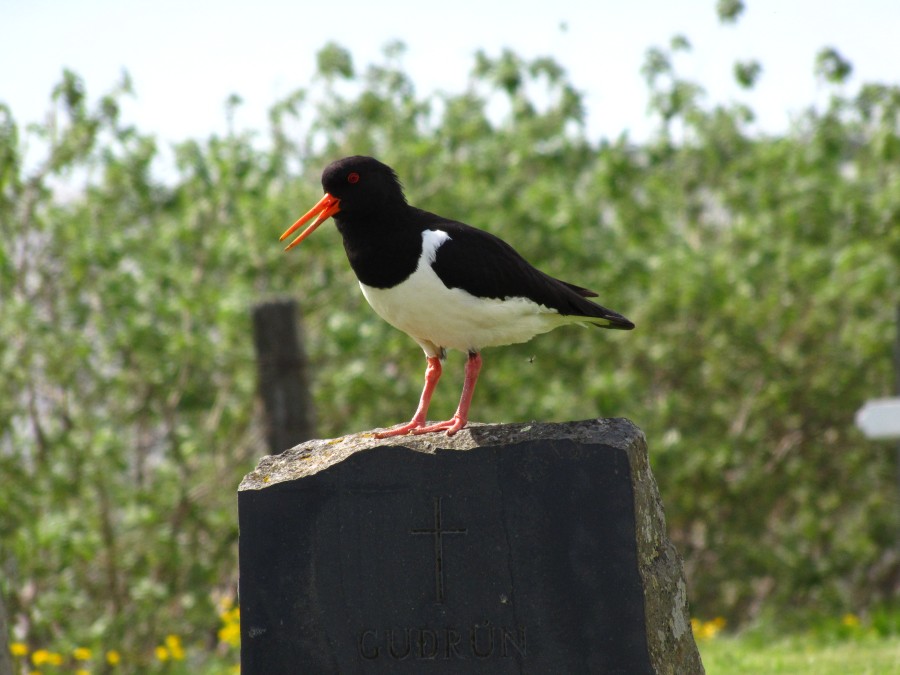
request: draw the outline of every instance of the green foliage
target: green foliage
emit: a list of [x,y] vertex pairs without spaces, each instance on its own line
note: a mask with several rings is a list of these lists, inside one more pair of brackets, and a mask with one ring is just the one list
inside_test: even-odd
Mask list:
[[[333,228],[325,228],[286,256],[277,235],[320,196],[319,172],[333,157],[371,153],[397,169],[414,204],[491,230],[551,274],[596,289],[605,303],[638,323],[633,333],[565,329],[527,344],[488,352],[474,408],[476,418],[493,421],[562,420],[611,415],[630,417],[646,431],[672,534],[685,560],[696,615],[726,615],[731,626],[769,607],[801,606],[839,612],[889,600],[896,591],[898,507],[889,449],[862,439],[851,421],[862,400],[891,393],[890,345],[900,277],[900,88],[867,84],[855,97],[834,97],[826,110],[809,110],[785,136],[750,136],[752,112],[743,107],[703,107],[701,86],[678,77],[674,55],[690,46],[681,38],[649,53],[644,71],[660,132],[646,145],[586,138],[582,97],[553,59],[478,53],[466,90],[421,96],[402,68],[402,44],[389,45],[383,62],[357,70],[348,51],[331,43],[319,55],[320,78],[272,107],[268,139],[235,132],[176,145],[175,165],[163,181],[154,174],[161,152],[155,139],[120,123],[118,102],[131,90],[128,81],[95,103],[77,76],[67,72],[53,95],[54,113],[45,125],[23,131],[5,106],[0,111],[0,480],[1,543],[2,589],[22,638],[32,645],[121,650],[124,660],[151,668],[154,647],[170,634],[196,637],[190,651],[216,647],[216,601],[234,594],[236,571],[235,485],[265,450],[258,418],[249,312],[254,301],[290,293],[302,302],[323,437],[403,421],[411,415],[421,384],[423,356],[409,339],[380,321],[364,304]],[[435,417],[451,414],[461,385],[463,358],[453,354],[432,407]]]
[[717,0],[716,7],[717,15],[721,23],[736,23],[745,9],[745,5],[743,0]]
[[329,79],[339,77],[346,79],[351,79],[354,74],[351,53],[335,43],[330,43],[318,52],[317,60],[319,73],[324,77]]
[[748,89],[752,88],[756,83],[762,71],[762,66],[757,60],[736,62],[734,66],[734,72],[735,78],[741,87]]
[[815,64],[815,71],[818,76],[830,83],[841,83],[847,80],[852,72],[852,64],[841,56],[841,54],[834,48],[829,47],[823,49],[817,54]]

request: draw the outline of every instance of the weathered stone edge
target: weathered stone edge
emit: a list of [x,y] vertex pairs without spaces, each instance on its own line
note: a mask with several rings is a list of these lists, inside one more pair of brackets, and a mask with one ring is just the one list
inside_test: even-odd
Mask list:
[[643,432],[635,426],[636,433],[628,450],[634,489],[635,523],[639,569],[644,583],[646,623],[651,663],[658,675],[703,675],[705,671],[692,633],[682,559],[667,536],[664,511],[657,483],[650,469],[647,442]]

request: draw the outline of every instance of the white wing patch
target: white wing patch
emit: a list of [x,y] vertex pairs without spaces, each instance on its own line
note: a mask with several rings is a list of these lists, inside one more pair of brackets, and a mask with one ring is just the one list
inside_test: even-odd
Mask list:
[[447,241],[452,239],[445,231],[439,230],[427,230],[422,233],[422,253],[417,267],[421,268],[423,263],[430,267],[436,260],[437,250]]

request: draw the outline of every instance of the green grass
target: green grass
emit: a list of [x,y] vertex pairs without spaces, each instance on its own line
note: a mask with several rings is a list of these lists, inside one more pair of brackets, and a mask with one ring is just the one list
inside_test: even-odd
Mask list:
[[805,635],[787,637],[766,642],[755,636],[717,636],[711,639],[697,641],[707,675],[900,675],[900,636],[877,637],[871,636],[823,641],[822,636]]

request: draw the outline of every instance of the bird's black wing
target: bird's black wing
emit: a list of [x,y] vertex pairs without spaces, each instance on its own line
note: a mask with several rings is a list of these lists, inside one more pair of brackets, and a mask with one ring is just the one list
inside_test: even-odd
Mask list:
[[523,297],[555,310],[562,315],[603,319],[595,325],[609,328],[630,329],[635,325],[622,315],[586,299],[598,295],[588,289],[553,278],[532,266],[506,242],[491,234],[461,223],[444,219],[429,213],[429,229],[445,231],[451,238],[438,248],[432,268],[444,284],[451,288],[460,288],[477,297],[501,299]]

